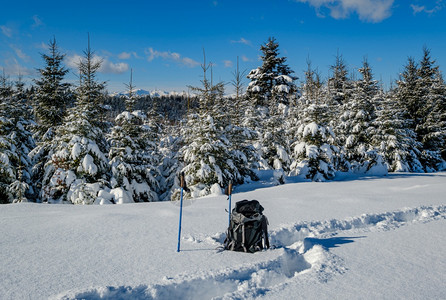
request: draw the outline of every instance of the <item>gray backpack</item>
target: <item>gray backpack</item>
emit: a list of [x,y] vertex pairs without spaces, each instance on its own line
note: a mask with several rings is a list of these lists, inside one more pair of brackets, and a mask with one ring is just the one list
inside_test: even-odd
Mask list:
[[269,248],[269,243],[267,229],[268,222],[266,216],[262,215],[264,209],[257,200],[243,200],[236,203],[235,208],[231,211],[230,223],[224,245],[225,249],[235,251],[239,251],[253,253],[260,250]]

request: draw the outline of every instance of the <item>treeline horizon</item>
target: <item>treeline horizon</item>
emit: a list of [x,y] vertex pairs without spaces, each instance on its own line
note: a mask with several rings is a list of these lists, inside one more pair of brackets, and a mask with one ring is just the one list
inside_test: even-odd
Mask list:
[[[114,203],[171,200],[178,196],[178,172],[185,172],[192,196],[207,195],[218,185],[221,189],[231,181],[236,184],[257,180],[256,170],[274,170],[276,184],[285,183],[287,176],[300,176],[303,180],[324,181],[333,179],[338,171],[372,175],[384,175],[388,172],[433,172],[445,169],[446,103],[446,87],[439,67],[426,46],[419,61],[409,57],[394,86],[387,90],[379,80],[374,79],[372,67],[365,58],[356,76],[350,73],[342,55],[338,54],[325,81],[309,60],[300,83],[284,57],[280,55],[279,44],[273,37],[260,47],[261,66],[248,72],[240,71],[238,62],[231,83],[213,82],[212,66],[203,55],[201,86],[187,86],[194,96],[180,95],[157,98],[136,96],[132,71],[129,83],[125,85],[128,95],[111,97],[105,93],[106,83],[97,79],[97,74],[102,62],[96,61],[89,43],[79,64],[79,80],[76,86],[67,83],[64,78],[69,71],[63,64],[65,55],[60,53],[55,39],[50,41],[48,54],[41,54],[46,66],[38,70],[40,76],[27,90],[20,76],[13,84],[5,73],[0,78],[0,157],[0,196],[3,203],[30,201],[56,203]],[[224,94],[229,83],[235,92],[229,97]]]

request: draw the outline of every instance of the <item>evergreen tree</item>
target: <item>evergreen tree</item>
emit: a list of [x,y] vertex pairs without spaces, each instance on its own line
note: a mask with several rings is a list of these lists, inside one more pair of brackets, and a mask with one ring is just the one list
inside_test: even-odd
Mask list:
[[226,135],[230,143],[230,150],[236,165],[237,165],[242,176],[253,180],[257,180],[257,177],[251,168],[258,168],[258,164],[259,158],[253,144],[257,137],[256,131],[250,128],[246,123],[247,111],[252,111],[250,103],[247,98],[243,93],[243,79],[247,73],[239,70],[238,56],[237,58],[237,69],[233,72],[234,78],[232,82],[231,82],[235,89],[235,98],[228,98],[224,110],[229,117],[228,122],[225,129]]
[[409,121],[408,125],[409,125],[411,129],[415,130],[421,116],[420,113],[422,106],[419,101],[420,97],[418,89],[418,66],[413,58],[409,57],[408,61],[403,70],[397,83],[396,96],[400,105],[405,108],[406,113],[408,114],[404,117]]
[[292,160],[290,176],[298,176],[315,181],[323,181],[333,179],[335,175],[336,167],[336,157],[339,151],[335,145],[335,135],[324,118],[328,109],[326,105],[320,104],[312,104],[303,109],[303,115],[298,124],[298,128],[296,132],[295,141],[291,146],[293,151],[291,153]]
[[323,104],[325,97],[325,93],[323,87],[323,83],[320,75],[318,71],[313,69],[311,62],[308,58],[307,60],[307,70],[304,71],[305,79],[303,83],[301,88],[302,92],[301,99],[300,97],[299,102],[303,102],[307,104]]
[[0,77],[0,98],[4,101],[9,97],[11,97],[13,93],[11,80],[10,82],[9,78],[10,77],[6,75],[4,69],[2,70],[2,74]]
[[180,189],[180,184],[178,176],[183,167],[183,165],[180,159],[180,150],[183,141],[177,126],[172,126],[164,130],[164,134],[160,141],[159,151],[161,155],[161,158],[159,166],[160,175],[160,194],[159,199],[162,201],[169,201],[175,198],[175,192]]
[[[290,153],[287,133],[285,129],[285,124],[286,116],[284,116],[282,111],[274,111],[265,121],[263,131],[260,137],[259,145],[260,145],[259,153],[262,158],[262,167],[265,169],[273,169],[280,173],[277,175],[282,178],[289,170],[290,161],[289,154]],[[284,183],[282,179],[279,183]]]
[[[62,65],[65,55],[60,53],[55,38],[48,43],[49,51],[49,55],[45,54],[41,54],[42,57],[45,63],[45,67],[37,70],[39,72],[40,78],[35,80],[36,88],[34,96],[34,104],[35,114],[37,118],[38,125],[38,134],[40,139],[51,139],[55,127],[61,125],[66,112],[67,105],[70,97],[69,92],[69,84],[63,82],[65,76],[69,71]],[[50,130],[49,134],[46,132]],[[43,136],[47,134],[46,138]]]
[[[418,95],[419,98],[417,102],[415,114],[416,118],[416,124],[418,125],[422,124],[425,120],[429,112],[431,107],[431,103],[436,100],[432,100],[435,94],[441,94],[441,86],[443,82],[441,75],[439,77],[439,67],[435,65],[437,63],[431,57],[429,48],[423,47],[423,57],[419,63],[419,67],[417,71],[418,75],[417,85]],[[422,133],[420,137],[422,140]]]
[[[0,204],[3,204],[13,202],[14,196],[10,189],[10,185],[16,180],[16,168],[19,164],[20,159],[15,146],[14,142],[10,136],[10,132],[13,125],[9,119],[4,116],[0,116]],[[0,98],[3,104],[4,98]]]
[[305,72],[305,80],[302,86],[302,95],[298,102],[297,106],[293,107],[290,115],[291,119],[289,130],[291,149],[291,157],[290,176],[298,176],[315,181],[324,181],[334,178],[339,152],[336,142],[335,136],[329,124],[331,115],[330,108],[324,101],[325,94],[323,89],[323,85],[317,72],[311,68],[311,62],[307,59],[307,69]]
[[234,87],[235,93],[234,97],[229,99],[233,101],[228,102],[228,107],[229,111],[227,111],[233,124],[239,126],[242,124],[245,110],[248,108],[248,104],[247,97],[245,97],[243,90],[244,88],[243,79],[246,75],[246,71],[240,71],[239,66],[239,59],[237,56],[237,64],[236,69],[233,73],[234,77],[230,84]]
[[[405,107],[409,121],[409,128],[416,132],[416,138],[419,143],[421,155],[420,159],[425,171],[431,172],[443,167],[443,159],[441,155],[442,148],[441,147],[442,125],[441,117],[442,113],[442,98],[444,98],[444,85],[442,77],[439,71],[439,67],[435,65],[435,61],[431,58],[429,49],[423,48],[423,57],[417,66],[414,59],[410,58],[397,84],[397,98],[401,105]],[[433,141],[440,137],[440,143]]]
[[350,97],[349,101],[343,103],[342,107],[340,121],[335,129],[339,144],[342,145],[344,163],[341,167],[341,170],[359,172],[359,173],[380,171],[386,173],[387,171],[384,165],[384,161],[374,148],[373,141],[376,130],[374,123],[376,118],[374,102],[378,91],[378,82],[373,80],[371,70],[367,60],[364,60],[362,67],[358,70],[362,76],[362,79],[356,81]]
[[372,143],[384,158],[388,167],[388,170],[392,172],[423,172],[423,167],[420,161],[421,153],[421,143],[417,141],[417,135],[410,126],[410,120],[406,119],[407,113],[406,108],[399,103],[394,91],[392,90],[383,97],[383,101],[380,108],[377,112],[377,117],[375,121],[376,133],[373,138]]
[[272,104],[270,102],[287,104],[291,101],[290,97],[296,93],[297,89],[293,81],[298,78],[291,75],[294,73],[286,63],[286,57],[279,57],[279,45],[274,38],[269,38],[265,44],[260,47],[262,53],[261,58],[262,62],[262,66],[251,71],[247,76],[251,81],[247,89],[247,95],[255,104],[255,106],[261,106],[268,107]]
[[294,100],[297,89],[294,80],[298,79],[291,74],[295,73],[286,65],[286,57],[279,57],[279,46],[274,38],[269,38],[266,44],[261,46],[261,52],[262,66],[251,71],[247,76],[251,81],[247,89],[246,95],[253,104],[253,108],[248,111],[249,122],[257,132],[258,140],[254,145],[260,157],[260,167],[268,169],[275,169],[281,173],[278,177],[283,177],[284,172],[287,172],[289,167],[289,150],[285,127],[285,122],[288,112],[288,105]]
[[37,120],[37,125],[34,129],[35,133],[36,145],[29,154],[32,161],[32,180],[36,196],[37,199],[41,193],[42,183],[45,173],[45,165],[49,162],[54,151],[53,141],[55,137],[54,135],[57,127],[61,125],[66,114],[67,105],[71,97],[68,83],[63,82],[64,78],[68,71],[63,65],[63,60],[65,55],[60,53],[55,38],[48,43],[49,51],[49,55],[45,54],[41,55],[45,63],[45,67],[38,70],[40,78],[35,80],[36,88],[33,87],[33,104],[34,114]]
[[230,145],[229,141],[214,120],[211,115],[203,115],[193,114],[189,116],[189,120],[182,134],[184,138],[185,146],[181,149],[184,165],[183,171],[186,173],[186,180],[195,195],[205,195],[211,193],[211,187],[216,183],[221,187],[226,186],[231,179],[235,185],[243,182],[243,178],[234,162],[230,149]]
[[427,171],[441,170],[446,168],[446,89],[446,85],[439,71],[437,70],[432,81],[431,87],[427,93],[425,110],[426,116],[423,123],[417,126],[417,133],[421,136],[424,150],[423,153],[423,157]]
[[328,81],[329,102],[332,102],[329,104],[343,104],[349,100],[351,92],[352,87],[352,83],[348,78],[347,66],[342,56],[338,53],[336,57],[335,64],[330,67],[332,74]]
[[430,50],[425,47],[423,50],[423,57],[419,63],[418,74],[418,85],[419,105],[417,113],[416,131],[419,139],[423,144],[423,154],[422,158],[426,171],[431,172],[439,169],[443,169],[446,165],[441,155],[445,148],[445,120],[444,122],[446,89],[444,81],[435,60],[431,59]]
[[57,128],[54,143],[54,151],[50,159],[45,166],[45,173],[42,190],[42,200],[49,202],[59,202],[68,201],[74,204],[90,204],[95,202],[100,194],[101,190],[106,190],[109,184],[109,163],[105,154],[108,149],[103,132],[99,126],[101,124],[97,117],[99,113],[98,105],[105,84],[96,80],[96,75],[101,63],[95,60],[88,41],[88,46],[84,53],[84,58],[79,62],[80,84],[77,90],[77,101],[75,106],[69,109],[62,125]]
[[[30,113],[30,108],[23,97],[25,95],[19,90],[13,91],[12,89],[7,93],[3,93],[10,96],[0,97],[0,189],[0,196],[4,202],[24,202],[31,200],[33,192],[31,185],[31,178],[30,173],[31,163],[28,154],[34,146],[34,141],[29,128],[33,125],[33,121],[29,119]],[[10,86],[10,82],[6,82],[6,86]],[[7,78],[3,75],[3,79]]]
[[156,140],[151,128],[147,125],[148,119],[146,115],[141,111],[134,111],[136,100],[131,72],[131,77],[130,82],[127,86],[129,90],[126,106],[127,110],[118,115],[115,120],[116,126],[113,127],[109,138],[110,149],[109,156],[113,177],[111,181],[112,188],[121,187],[131,195],[133,201],[138,202],[157,201],[158,197],[157,193],[159,189],[158,180],[159,176],[157,168],[158,162],[155,155],[156,151]]
[[19,74],[17,79],[15,82],[15,87],[14,96],[22,100],[28,99],[25,97],[27,97],[25,88],[25,84],[23,81],[23,76]]
[[[240,160],[239,152],[234,156],[233,146],[227,136],[227,130],[231,127],[230,119],[224,114],[223,87],[223,83],[218,83],[215,85],[207,79],[207,71],[211,65],[206,64],[206,60],[204,55],[204,62],[201,66],[203,71],[202,87],[190,87],[199,94],[200,108],[199,113],[190,114],[186,125],[182,131],[185,146],[180,150],[184,165],[183,171],[186,173],[186,180],[195,195],[204,195],[210,193],[213,185],[217,184],[221,187],[227,186],[230,180],[235,184],[243,183],[244,177],[242,170],[246,167],[246,161]],[[237,164],[244,161],[245,165]]]

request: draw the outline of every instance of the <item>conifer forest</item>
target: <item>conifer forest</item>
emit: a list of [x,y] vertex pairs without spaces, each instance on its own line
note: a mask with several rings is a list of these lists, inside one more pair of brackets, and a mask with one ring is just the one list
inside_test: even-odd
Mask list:
[[[297,78],[286,58],[281,55],[278,41],[270,37],[260,48],[259,67],[248,72],[235,68],[232,82],[214,82],[211,67],[204,52],[200,74],[191,74],[201,79],[201,85],[190,87],[191,93],[160,97],[138,96],[130,73],[125,95],[110,96],[105,93],[106,83],[99,80],[97,74],[102,62],[93,59],[94,52],[88,44],[78,65],[78,83],[68,84],[65,77],[69,71],[64,64],[64,56],[54,38],[50,41],[32,85],[26,86],[21,77],[16,78],[4,73],[0,74],[0,203],[26,202],[88,204],[165,201],[179,198],[179,173],[184,172],[189,192],[187,197],[203,196],[226,187],[230,181],[235,185],[258,180],[256,170],[273,170],[276,184],[284,184],[289,176],[311,181],[332,181],[340,171],[366,175],[384,175],[388,172],[435,172],[446,169],[446,85],[438,65],[427,47],[420,49],[420,57],[408,59],[397,80],[387,88],[374,77],[372,67],[366,59],[353,75],[348,69],[343,56],[337,54],[326,79],[309,60],[303,78]],[[234,94],[227,95],[225,89],[235,90]]]

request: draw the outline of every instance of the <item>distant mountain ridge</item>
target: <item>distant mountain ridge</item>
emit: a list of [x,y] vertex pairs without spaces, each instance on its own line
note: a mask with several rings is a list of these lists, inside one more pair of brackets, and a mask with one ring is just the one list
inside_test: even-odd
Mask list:
[[[185,91],[180,93],[175,91],[168,92],[168,91],[157,90],[157,89],[150,91],[142,89],[138,89],[134,91],[135,94],[140,97],[149,96],[154,98],[174,96],[178,96],[185,95]],[[129,92],[125,92],[118,92],[112,93],[109,95],[113,97],[118,96],[128,96]]]

